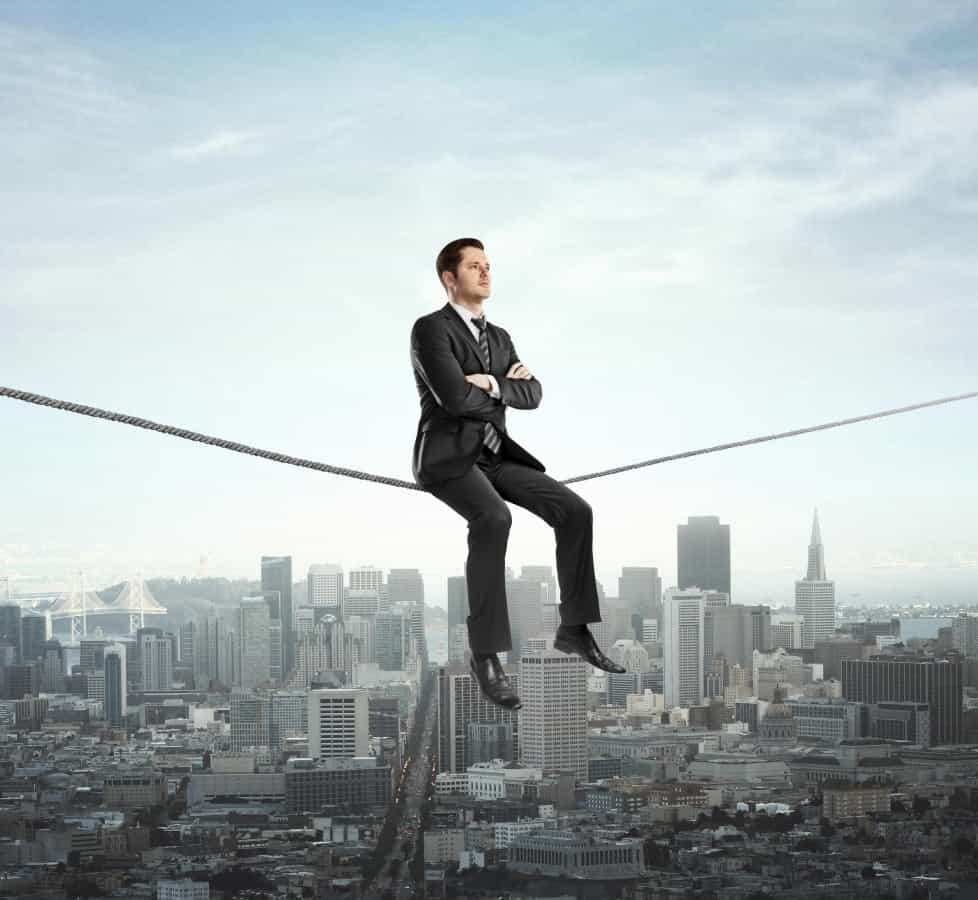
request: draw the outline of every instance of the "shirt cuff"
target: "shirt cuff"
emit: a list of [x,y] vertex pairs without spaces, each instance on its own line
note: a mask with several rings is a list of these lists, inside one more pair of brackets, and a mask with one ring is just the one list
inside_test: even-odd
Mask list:
[[490,396],[496,399],[500,399],[500,391],[498,383],[494,375],[489,374],[488,377],[491,385],[491,389],[489,393]]

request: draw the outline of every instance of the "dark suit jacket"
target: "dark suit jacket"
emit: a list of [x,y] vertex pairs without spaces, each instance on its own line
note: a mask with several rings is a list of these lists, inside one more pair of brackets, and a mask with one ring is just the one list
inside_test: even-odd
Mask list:
[[[535,409],[542,400],[542,385],[535,377],[528,379],[507,379],[506,372],[519,359],[508,331],[487,321],[487,333],[492,369],[486,369],[477,341],[449,302],[443,308],[417,319],[411,331],[411,358],[421,405],[421,414],[413,451],[412,470],[416,483],[423,486],[463,475],[474,464],[483,443],[485,421],[491,421],[498,431],[502,441],[501,451],[509,458],[544,472],[546,467],[507,435],[506,408]],[[464,375],[483,373],[495,375],[500,391],[500,399],[466,381]]]

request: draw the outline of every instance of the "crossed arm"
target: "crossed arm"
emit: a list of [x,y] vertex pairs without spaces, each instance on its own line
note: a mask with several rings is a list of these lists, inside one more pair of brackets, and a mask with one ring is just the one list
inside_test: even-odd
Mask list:
[[419,320],[412,329],[411,340],[412,361],[439,404],[451,415],[488,420],[494,419],[500,404],[519,409],[536,409],[542,398],[542,385],[519,360],[514,345],[506,332],[510,350],[506,377],[498,383],[499,398],[485,392],[493,390],[489,376],[484,374],[465,375],[452,349],[448,334],[435,323]]

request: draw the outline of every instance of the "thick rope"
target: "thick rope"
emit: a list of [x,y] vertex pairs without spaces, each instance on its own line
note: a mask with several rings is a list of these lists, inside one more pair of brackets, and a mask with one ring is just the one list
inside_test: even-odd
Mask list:
[[[295,457],[273,451],[258,448],[136,417],[0,386],[0,396],[160,432],[188,440],[199,442],[281,463],[411,490],[425,490],[413,482]],[[947,397],[822,424],[674,454],[572,477],[560,482],[567,484],[593,479],[684,458],[798,435],[903,413],[922,408],[978,397],[978,391]]]

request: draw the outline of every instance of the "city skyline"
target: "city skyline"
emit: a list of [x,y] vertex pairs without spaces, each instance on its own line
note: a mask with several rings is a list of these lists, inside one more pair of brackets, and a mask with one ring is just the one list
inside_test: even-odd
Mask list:
[[[8,216],[0,233],[0,343],[5,385],[126,413],[330,463],[408,479],[418,408],[407,348],[412,321],[446,302],[433,272],[437,249],[462,234],[483,238],[495,277],[486,317],[506,328],[545,392],[539,409],[510,416],[508,429],[556,478],[974,390],[976,203],[973,148],[978,142],[978,67],[969,51],[978,26],[972,5],[952,3],[765,10],[586,5],[565,16],[553,5],[455,10],[451,21],[419,9],[392,16],[304,7],[293,19],[247,3],[233,17],[213,8],[187,16],[107,2],[94,17],[66,4],[11,3],[0,14],[0,78],[18,87],[1,101],[9,138],[0,148]],[[137,429],[2,399],[0,573],[34,586],[85,568],[94,585],[131,574],[192,576],[202,555],[216,573],[251,576],[262,553],[291,554],[300,571],[319,561],[420,567],[434,598],[465,557],[463,520],[429,496],[279,465]],[[609,594],[622,565],[655,566],[675,584],[675,526],[691,515],[716,515],[731,526],[734,594],[750,603],[802,576],[809,510],[818,506],[839,601],[866,591],[978,596],[976,401],[971,400],[575,484],[593,508],[597,573]],[[513,506],[511,565],[551,563],[553,531]]]
[[[978,583],[972,581],[967,567],[949,567],[942,572],[928,567],[881,566],[866,573],[833,566],[833,572],[839,569],[848,579],[836,596],[836,606],[917,605],[951,606],[958,605],[978,605]],[[807,575],[811,545],[807,547],[809,557],[801,560],[796,570],[789,567],[776,571],[758,572],[738,568],[732,558],[731,565],[733,588],[742,604],[764,603],[779,608],[794,607],[796,583]],[[21,581],[0,569],[0,594],[9,589],[11,594],[78,590],[78,573],[67,580],[28,578]],[[464,564],[455,571],[431,573],[421,570],[426,603],[448,610],[448,579],[464,577]],[[352,565],[338,563],[334,560],[316,560],[305,566],[295,565],[293,585],[307,581],[309,569],[324,566],[339,566],[347,580],[352,570],[375,567],[384,574],[401,566],[376,566],[376,561],[360,561]],[[635,566],[633,562],[623,562],[616,571],[596,562],[597,576],[607,597],[617,597],[619,579],[624,569]],[[260,584],[262,578],[251,572],[226,573],[209,570],[205,576],[185,572],[150,574],[143,573],[143,578],[222,577],[231,580],[245,579]],[[116,578],[95,585],[86,570],[87,590],[99,590],[134,577],[120,569]],[[555,564],[529,560],[514,563],[507,555],[507,565],[516,577],[524,566],[549,566],[555,572]],[[657,565],[664,587],[678,587],[677,566],[670,567],[674,577],[667,577],[670,566]]]

